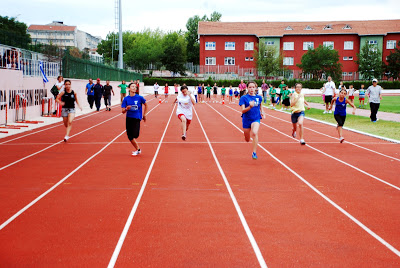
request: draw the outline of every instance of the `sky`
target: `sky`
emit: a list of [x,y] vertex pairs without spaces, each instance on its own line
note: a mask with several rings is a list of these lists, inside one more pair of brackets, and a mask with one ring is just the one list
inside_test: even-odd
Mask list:
[[[122,17],[123,31],[129,30],[134,32],[141,31],[147,28],[154,29],[159,29],[165,32],[170,31],[186,30],[186,23],[189,18],[197,15],[201,17],[205,15],[209,16],[214,10],[222,14],[221,21],[226,22],[284,21],[323,21],[400,19],[400,0],[336,0],[332,1],[310,0],[283,0],[279,1],[261,0],[201,0],[197,1],[179,0],[170,0],[130,1],[122,0]],[[100,36],[104,39],[108,33],[116,30],[115,23],[115,0],[71,0],[65,1],[43,0],[15,0],[10,4],[0,6],[0,16],[16,17],[18,21],[24,22],[28,25],[35,24],[46,24],[55,21],[63,21],[65,25],[77,26],[79,30],[85,31],[95,36]]]

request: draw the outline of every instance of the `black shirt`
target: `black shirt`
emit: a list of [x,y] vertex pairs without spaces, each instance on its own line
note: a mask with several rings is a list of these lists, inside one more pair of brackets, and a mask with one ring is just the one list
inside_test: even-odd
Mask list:
[[75,95],[73,90],[72,89],[70,93],[69,93],[65,91],[64,92],[63,96],[61,97],[61,101],[65,103],[63,107],[64,108],[75,108]]
[[111,94],[112,86],[110,85],[108,86],[106,85],[102,88],[104,88],[104,94],[103,92],[104,96],[110,96]]

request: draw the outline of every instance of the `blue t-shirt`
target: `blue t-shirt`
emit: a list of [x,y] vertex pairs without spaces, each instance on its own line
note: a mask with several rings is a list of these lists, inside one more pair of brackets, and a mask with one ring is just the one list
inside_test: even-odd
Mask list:
[[94,95],[94,90],[91,88],[95,85],[93,84],[88,83],[86,86],[87,91],[87,95]]
[[262,97],[258,95],[253,96],[249,95],[245,95],[240,98],[239,105],[240,106],[244,104],[246,109],[249,105],[250,101],[255,101],[255,105],[247,112],[243,114],[242,115],[243,119],[250,120],[248,121],[253,121],[261,119],[260,106],[262,102]]
[[339,97],[338,99],[337,97],[336,102],[335,108],[334,115],[346,116],[346,98],[341,102],[339,101]]
[[232,96],[233,94],[233,89],[230,88],[229,91],[229,95]]
[[236,90],[234,93],[235,96],[238,96],[239,94],[238,90],[237,92]]
[[202,94],[202,87],[200,86],[198,86],[198,94]]
[[142,104],[143,104],[147,101],[141,96],[136,94],[133,96],[128,96],[124,98],[122,103],[121,106],[122,108],[126,108],[127,106],[131,106],[130,110],[127,111],[126,116],[132,118],[136,118],[140,120],[142,119]]

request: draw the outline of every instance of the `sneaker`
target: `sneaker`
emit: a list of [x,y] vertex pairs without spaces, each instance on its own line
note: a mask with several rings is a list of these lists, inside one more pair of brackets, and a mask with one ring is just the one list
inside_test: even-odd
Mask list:
[[296,131],[294,130],[292,130],[292,137],[295,138],[296,138]]
[[109,108],[109,111],[111,111],[111,108]]
[[344,138],[342,137],[339,138],[341,144],[342,143],[344,142]]
[[332,110],[329,110],[330,115],[332,112]]
[[139,148],[139,150],[132,152],[132,156],[136,156],[140,154],[141,154],[141,150]]
[[252,158],[255,160],[257,160],[257,158],[258,158],[256,153],[254,151],[252,154]]
[[323,114],[326,114],[327,112],[328,111],[324,111]]
[[68,142],[67,141],[70,137],[69,136],[65,136],[64,138],[64,142]]
[[186,135],[182,135],[181,139],[182,137],[182,141],[183,139],[185,142],[186,139]]
[[303,140],[305,139],[300,139],[300,143],[301,145],[305,145],[307,143]]

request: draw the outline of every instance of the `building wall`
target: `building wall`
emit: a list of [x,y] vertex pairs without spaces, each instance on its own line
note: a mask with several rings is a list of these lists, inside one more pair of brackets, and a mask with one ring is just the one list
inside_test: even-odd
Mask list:
[[32,42],[33,44],[38,43],[46,44],[50,44],[50,42],[55,45],[62,47],[77,46],[76,33],[76,31],[41,31],[36,30],[32,31],[28,31],[28,32],[31,36]]
[[[271,45],[275,47],[278,54],[279,56],[280,50],[282,45],[280,41],[282,39],[279,37],[263,37],[259,39],[259,42],[264,42],[268,47],[268,42],[270,42],[269,46],[270,45]],[[271,43],[272,41],[273,43],[273,44]]]
[[386,36],[384,36],[383,41],[383,60],[386,64],[387,63],[386,59],[387,55],[388,57],[392,51],[393,54],[395,50],[393,49],[387,49],[387,41],[390,40],[395,40],[396,42],[396,47],[399,48],[398,43],[400,40],[400,34],[389,34]]

